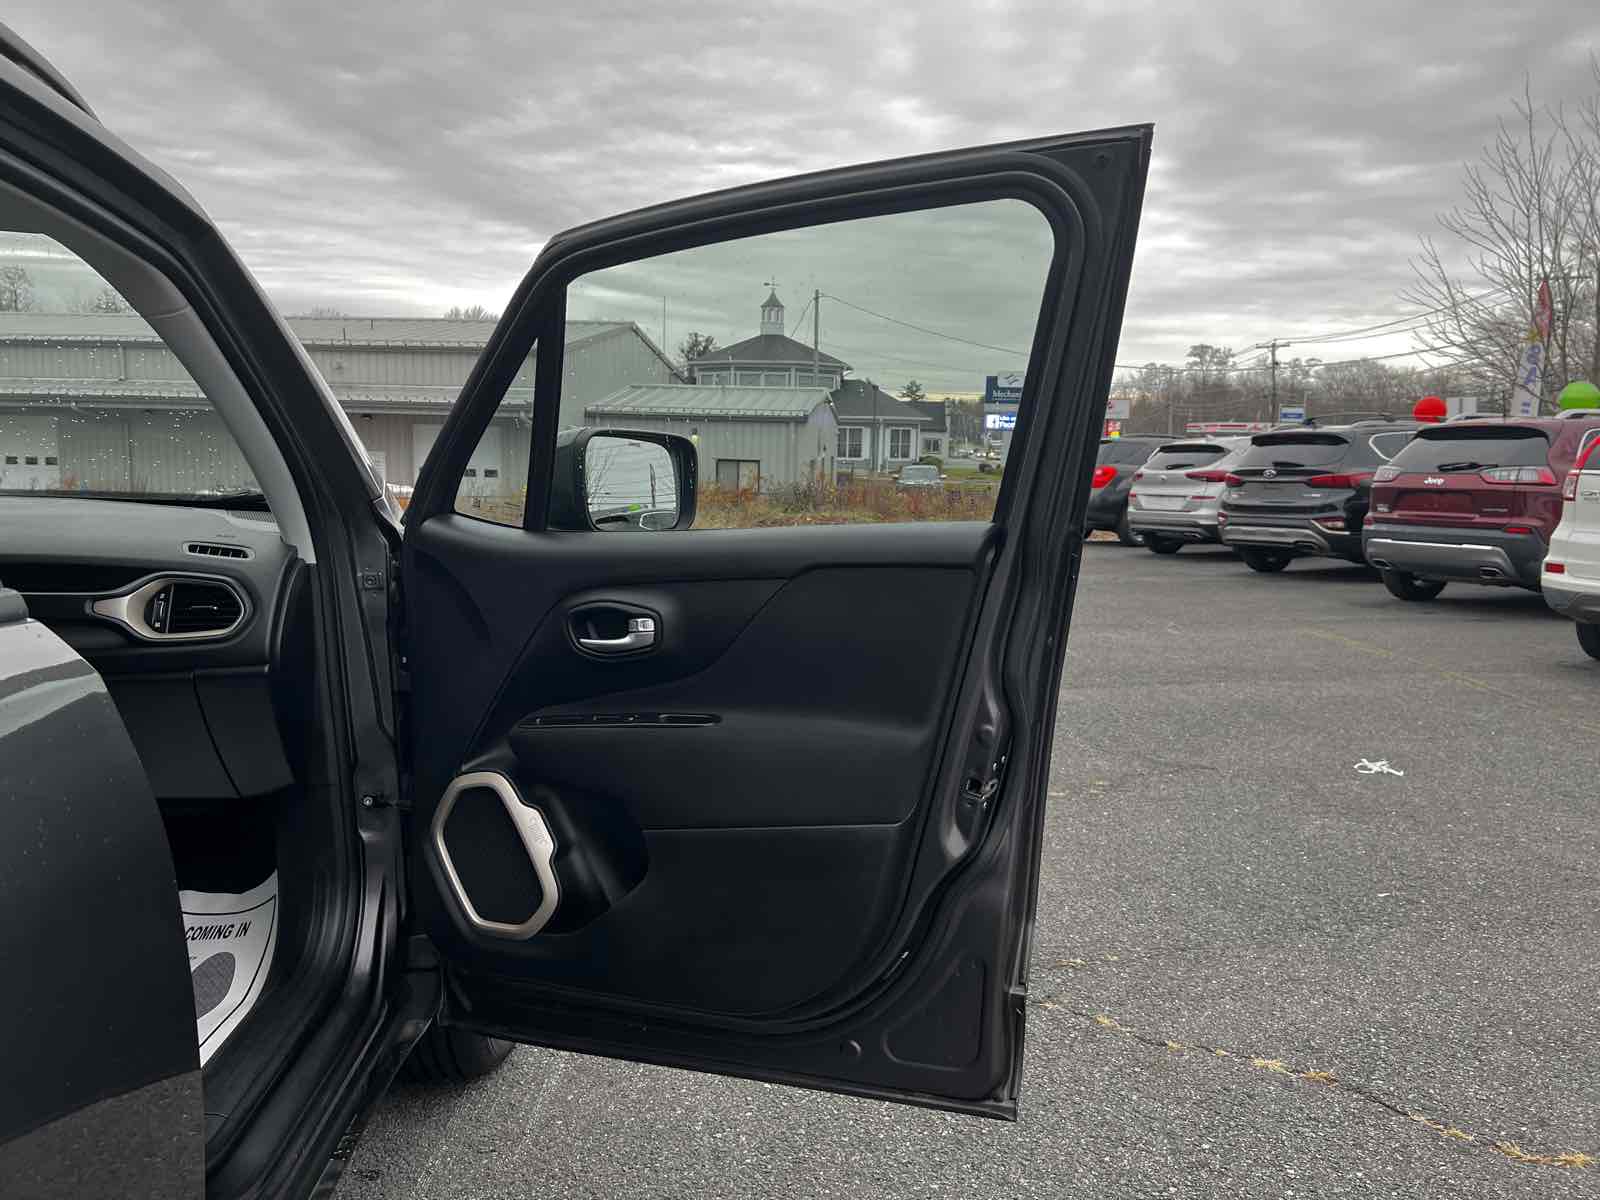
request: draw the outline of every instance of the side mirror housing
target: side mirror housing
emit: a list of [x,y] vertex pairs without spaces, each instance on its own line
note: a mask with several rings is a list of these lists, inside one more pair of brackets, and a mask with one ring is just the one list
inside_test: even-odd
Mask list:
[[697,452],[690,439],[667,432],[583,428],[560,432],[556,445],[548,525],[553,530],[615,532],[656,532],[689,528],[695,519],[697,486]]

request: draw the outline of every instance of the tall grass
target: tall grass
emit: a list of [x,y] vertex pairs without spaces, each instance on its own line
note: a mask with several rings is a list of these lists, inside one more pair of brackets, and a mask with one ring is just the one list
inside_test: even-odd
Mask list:
[[830,524],[923,521],[988,520],[992,515],[996,490],[988,485],[965,486],[949,485],[936,489],[898,489],[892,479],[865,478],[832,483],[817,481],[795,483],[761,493],[710,486],[700,489],[695,528],[740,528]]

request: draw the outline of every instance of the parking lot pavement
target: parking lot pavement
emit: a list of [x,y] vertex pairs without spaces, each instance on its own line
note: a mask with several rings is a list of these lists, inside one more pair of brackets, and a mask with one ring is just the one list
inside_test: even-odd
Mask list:
[[[508,1196],[1200,1196],[1600,1196],[1600,1166],[1531,1161],[1600,1155],[1600,805],[1596,790],[1600,671],[1535,595],[1453,585],[1433,604],[1401,604],[1357,568],[1300,560],[1279,576],[1256,576],[1223,552],[1188,549],[1171,559],[1099,542],[1087,547],[1059,714],[1033,971],[1021,1121],[1012,1125],[540,1050],[521,1049],[499,1074],[459,1092],[397,1088],[374,1118],[337,1193],[341,1199]],[[1385,761],[1404,775],[1357,773],[1360,760]]]

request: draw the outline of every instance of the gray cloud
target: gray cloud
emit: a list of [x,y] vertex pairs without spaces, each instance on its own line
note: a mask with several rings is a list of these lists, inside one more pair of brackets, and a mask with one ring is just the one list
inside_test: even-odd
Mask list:
[[[191,187],[277,299],[289,309],[329,303],[359,313],[434,313],[453,303],[501,304],[544,240],[566,226],[677,196],[851,162],[1111,124],[1156,121],[1157,148],[1122,345],[1122,360],[1178,359],[1193,340],[1242,344],[1393,318],[1416,238],[1455,197],[1461,164],[1487,139],[1528,73],[1541,99],[1568,100],[1592,88],[1588,54],[1600,46],[1600,13],[1590,4],[1281,4],[1268,7],[1129,4],[831,5],[589,3],[562,11],[395,3],[110,6],[24,0],[7,18],[82,89],[108,124]],[[951,286],[909,262],[893,290],[916,310],[885,310],[940,328],[978,318]],[[911,353],[965,369],[979,352],[952,345]],[[1351,355],[1405,348],[1394,340],[1350,346]],[[863,342],[887,355],[901,341]]]

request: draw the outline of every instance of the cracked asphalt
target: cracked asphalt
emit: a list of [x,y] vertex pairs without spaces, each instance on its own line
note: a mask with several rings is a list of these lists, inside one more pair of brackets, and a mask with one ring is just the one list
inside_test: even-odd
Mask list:
[[[1357,568],[1303,559],[1278,576],[1255,576],[1225,552],[1188,549],[1173,558],[1092,542],[1077,601],[1054,753],[1020,1121],[1015,1125],[527,1048],[489,1079],[456,1091],[397,1087],[374,1117],[338,1189],[340,1200],[494,1196],[783,1197],[1559,1197],[1600,1195],[1600,1160],[1600,1135],[1600,665],[1583,656],[1569,627],[1531,594],[1453,585],[1434,604],[1401,604]],[[1404,775],[1356,773],[1359,760],[1385,761]]]

